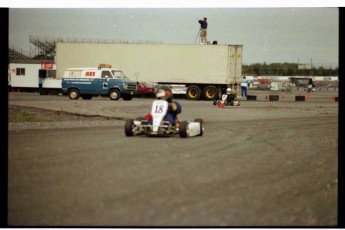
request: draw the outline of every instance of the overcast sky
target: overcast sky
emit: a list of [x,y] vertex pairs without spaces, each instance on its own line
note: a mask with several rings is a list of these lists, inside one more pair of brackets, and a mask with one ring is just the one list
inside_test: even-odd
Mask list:
[[123,40],[131,42],[142,41],[160,42],[166,44],[196,44],[199,27],[198,20],[204,17],[208,17],[208,41],[216,41],[220,44],[240,44],[244,45],[243,58],[243,64],[282,62],[308,63],[338,66],[339,20],[339,9],[335,7],[301,7],[237,8],[222,7],[202,8],[110,8],[22,8],[18,7],[9,9],[9,43],[27,51],[33,50],[34,46],[29,41],[30,35],[34,36],[68,38],[105,39]]

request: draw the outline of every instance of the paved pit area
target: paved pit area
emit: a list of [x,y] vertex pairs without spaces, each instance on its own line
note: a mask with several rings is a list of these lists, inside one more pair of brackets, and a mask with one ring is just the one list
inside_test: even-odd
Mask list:
[[[9,93],[9,105],[50,110],[59,113],[74,113],[62,121],[38,122],[9,124],[8,151],[8,224],[12,226],[206,226],[224,227],[245,226],[337,226],[338,213],[338,103],[331,100],[332,94],[313,94],[323,99],[298,102],[292,101],[241,101],[240,106],[219,109],[209,101],[192,101],[178,99],[184,108],[180,120],[204,119],[206,131],[202,137],[181,138],[177,135],[165,138],[155,138],[143,136],[126,137],[124,133],[124,120],[144,115],[150,111],[152,99],[135,98],[131,101],[112,101],[107,98],[94,98],[90,100],[71,100],[65,96],[42,96],[34,94]],[[90,118],[72,119],[77,113]],[[111,118],[101,121],[101,117]]]

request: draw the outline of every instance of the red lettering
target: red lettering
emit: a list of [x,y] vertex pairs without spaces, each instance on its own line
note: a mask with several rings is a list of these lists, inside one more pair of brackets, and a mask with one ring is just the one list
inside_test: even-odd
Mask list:
[[86,74],[85,72],[86,76],[95,76],[95,72],[86,72]]
[[41,69],[46,69],[49,70],[47,69],[52,70],[53,68],[53,63],[47,62],[42,62],[41,65]]

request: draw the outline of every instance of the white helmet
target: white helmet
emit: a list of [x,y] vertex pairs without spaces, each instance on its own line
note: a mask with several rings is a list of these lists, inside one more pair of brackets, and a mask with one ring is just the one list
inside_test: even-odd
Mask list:
[[226,91],[227,94],[230,94],[231,92],[231,88],[227,88]]
[[167,100],[171,100],[173,96],[172,92],[170,88],[166,86],[159,86],[156,90],[156,98],[158,99]]
[[161,98],[165,96],[165,91],[163,90],[158,90],[157,94],[156,92],[156,97],[159,98]]

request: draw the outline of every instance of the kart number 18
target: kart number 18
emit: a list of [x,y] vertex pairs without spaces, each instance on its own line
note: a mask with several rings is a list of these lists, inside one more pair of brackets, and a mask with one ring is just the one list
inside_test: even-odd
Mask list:
[[164,106],[162,105],[156,105],[155,108],[155,113],[162,113],[163,111]]

